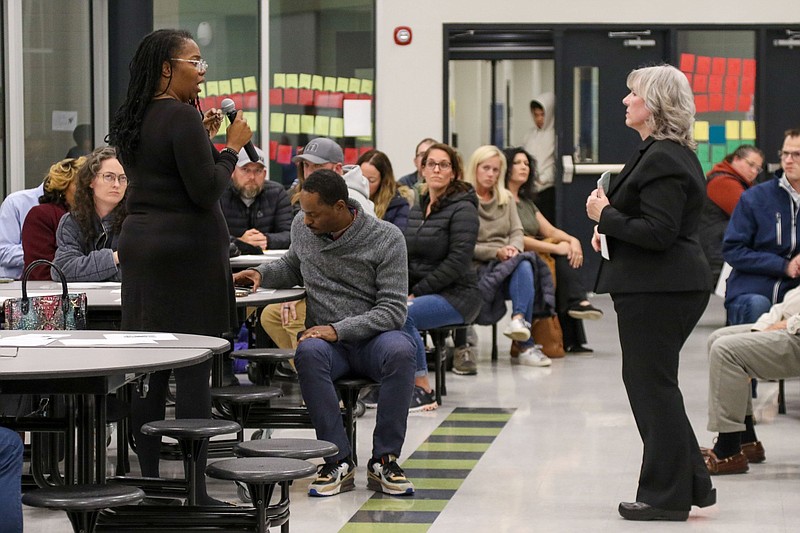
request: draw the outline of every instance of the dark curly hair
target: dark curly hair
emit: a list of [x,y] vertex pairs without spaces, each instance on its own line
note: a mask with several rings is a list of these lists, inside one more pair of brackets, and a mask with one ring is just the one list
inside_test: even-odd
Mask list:
[[[69,211],[76,221],[84,238],[84,242],[88,248],[93,248],[95,242],[99,235],[95,223],[98,218],[95,207],[94,192],[90,185],[99,172],[104,161],[117,157],[117,153],[113,147],[99,147],[86,157],[86,162],[78,169],[74,204]],[[117,206],[112,210],[111,214],[113,233],[119,234],[123,221],[127,214],[126,206],[127,191]]]
[[535,179],[538,173],[536,162],[532,155],[527,152],[523,147],[511,147],[503,149],[503,152],[507,160],[507,169],[504,183],[507,190],[512,171],[514,158],[520,153],[524,154],[528,160],[530,171],[528,179],[520,188],[518,193],[521,198],[532,201],[535,201],[537,197],[535,190]]
[[[125,100],[114,115],[106,141],[112,146],[116,147],[120,160],[131,165],[135,164],[135,153],[140,143],[141,127],[145,110],[152,99],[165,93],[159,91],[162,65],[176,55],[188,40],[194,39],[189,31],[173,29],[161,29],[148,34],[140,43],[129,65],[130,79]],[[188,102],[200,111],[199,101],[194,100]],[[171,82],[171,77],[166,88]]]

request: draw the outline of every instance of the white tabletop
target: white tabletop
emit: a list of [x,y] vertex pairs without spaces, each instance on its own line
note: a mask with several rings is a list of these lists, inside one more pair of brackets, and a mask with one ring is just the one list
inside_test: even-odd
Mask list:
[[240,269],[257,266],[263,263],[270,262],[280,259],[286,252],[288,250],[266,250],[263,254],[253,255],[241,255],[230,258],[231,267],[235,269]]

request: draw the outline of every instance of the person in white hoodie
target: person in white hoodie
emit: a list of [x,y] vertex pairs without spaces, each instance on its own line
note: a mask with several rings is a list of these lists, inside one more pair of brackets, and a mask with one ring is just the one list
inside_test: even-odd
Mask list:
[[555,109],[555,97],[553,93],[548,92],[540,95],[530,102],[530,109],[534,125],[524,137],[522,145],[535,159],[538,174],[535,180],[535,191],[537,195],[535,202],[537,207],[548,220],[555,221],[555,178],[556,168],[555,163],[556,141],[556,135],[554,127]]
[[705,458],[707,468],[711,474],[734,474],[747,472],[751,463],[759,463],[765,461],[765,451],[754,430],[751,388],[748,379],[776,380],[800,376],[800,286],[787,292],[782,303],[775,304],[754,323],[724,327],[713,332],[708,338],[709,354],[709,388],[708,409],[709,413],[708,430],[720,433],[712,450],[701,448]]

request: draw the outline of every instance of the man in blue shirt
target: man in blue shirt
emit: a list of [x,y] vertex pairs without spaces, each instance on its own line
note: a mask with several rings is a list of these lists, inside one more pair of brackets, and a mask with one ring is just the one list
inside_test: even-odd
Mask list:
[[24,262],[21,240],[21,230],[24,220],[31,208],[39,204],[39,197],[44,194],[44,185],[40,184],[37,188],[23,190],[12,193],[0,204],[0,278],[20,279],[22,275]]

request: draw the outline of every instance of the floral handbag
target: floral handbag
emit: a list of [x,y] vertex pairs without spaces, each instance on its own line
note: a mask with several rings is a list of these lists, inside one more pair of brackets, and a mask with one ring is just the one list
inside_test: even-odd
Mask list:
[[[87,298],[85,293],[68,293],[66,278],[61,270],[50,261],[42,259],[33,262],[25,269],[22,281],[22,298],[7,299],[3,305],[5,321],[4,329],[31,330],[77,330],[86,329],[86,318]],[[63,290],[61,295],[35,296],[27,296],[27,283],[30,272],[38,265],[45,265],[50,267],[59,274]]]

